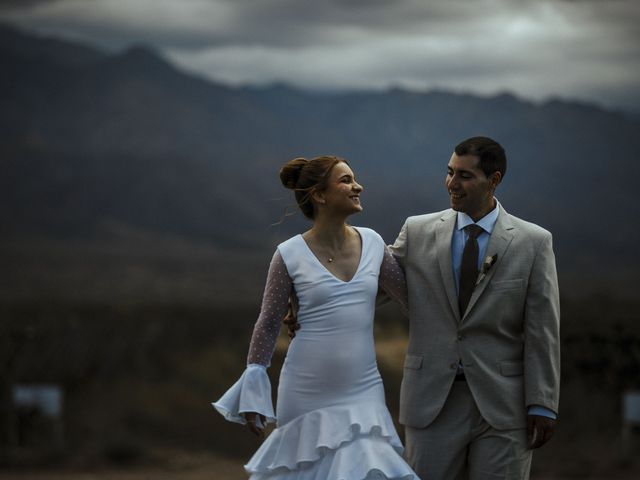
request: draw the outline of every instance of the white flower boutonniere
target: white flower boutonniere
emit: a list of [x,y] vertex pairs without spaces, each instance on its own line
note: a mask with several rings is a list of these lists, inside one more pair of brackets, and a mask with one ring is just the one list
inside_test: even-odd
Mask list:
[[487,256],[484,261],[479,275],[475,285],[477,285],[483,280],[488,273],[491,268],[497,261],[498,256],[497,253],[492,256]]

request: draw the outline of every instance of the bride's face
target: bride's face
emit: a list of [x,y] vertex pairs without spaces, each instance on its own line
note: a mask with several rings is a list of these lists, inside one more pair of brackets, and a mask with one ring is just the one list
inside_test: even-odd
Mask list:
[[317,192],[314,196],[319,207],[321,206],[334,213],[351,214],[359,212],[363,209],[360,202],[360,194],[364,188],[360,184],[356,182],[355,175],[349,166],[342,162],[335,165],[331,171],[327,183],[327,188],[321,192]]

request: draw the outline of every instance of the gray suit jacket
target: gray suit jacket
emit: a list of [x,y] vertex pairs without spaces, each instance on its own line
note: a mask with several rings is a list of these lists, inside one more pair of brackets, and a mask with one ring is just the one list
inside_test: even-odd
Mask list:
[[458,363],[462,363],[468,384],[483,418],[495,429],[525,428],[526,424],[526,408],[531,405],[540,405],[558,412],[560,363],[559,330],[559,294],[551,234],[540,227],[512,216],[502,208],[487,247],[486,256],[497,254],[497,260],[485,274],[481,274],[463,319],[459,315],[451,252],[452,233],[456,223],[456,212],[452,210],[412,217],[407,219],[392,249],[405,271],[408,285],[410,329],[408,352],[405,360],[400,405],[400,423],[418,428],[428,426],[442,409],[456,374]]

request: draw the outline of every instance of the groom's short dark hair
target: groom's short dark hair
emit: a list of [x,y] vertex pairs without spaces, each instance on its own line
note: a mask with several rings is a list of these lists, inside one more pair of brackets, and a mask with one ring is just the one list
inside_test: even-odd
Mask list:
[[455,148],[455,152],[458,156],[467,155],[473,155],[479,157],[480,161],[479,166],[487,176],[497,171],[501,172],[501,177],[505,177],[507,164],[505,151],[501,145],[491,138],[480,136],[476,136],[467,139],[458,144]]

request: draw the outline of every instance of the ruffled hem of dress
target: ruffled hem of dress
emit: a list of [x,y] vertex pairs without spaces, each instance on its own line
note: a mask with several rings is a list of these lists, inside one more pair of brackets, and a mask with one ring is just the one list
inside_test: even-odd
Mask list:
[[337,406],[316,410],[303,415],[274,430],[250,460],[245,468],[253,480],[273,479],[292,480],[324,480],[328,479],[367,480],[377,479],[414,480],[418,478],[401,456],[403,448],[388,411],[384,405],[371,404],[367,405]]
[[229,421],[242,424],[247,424],[241,413],[248,412],[256,412],[266,417],[267,423],[274,423],[276,419],[273,408],[271,396],[271,386],[270,381],[266,373],[266,367],[255,364],[249,364],[238,381],[217,401],[212,403],[213,407]]

